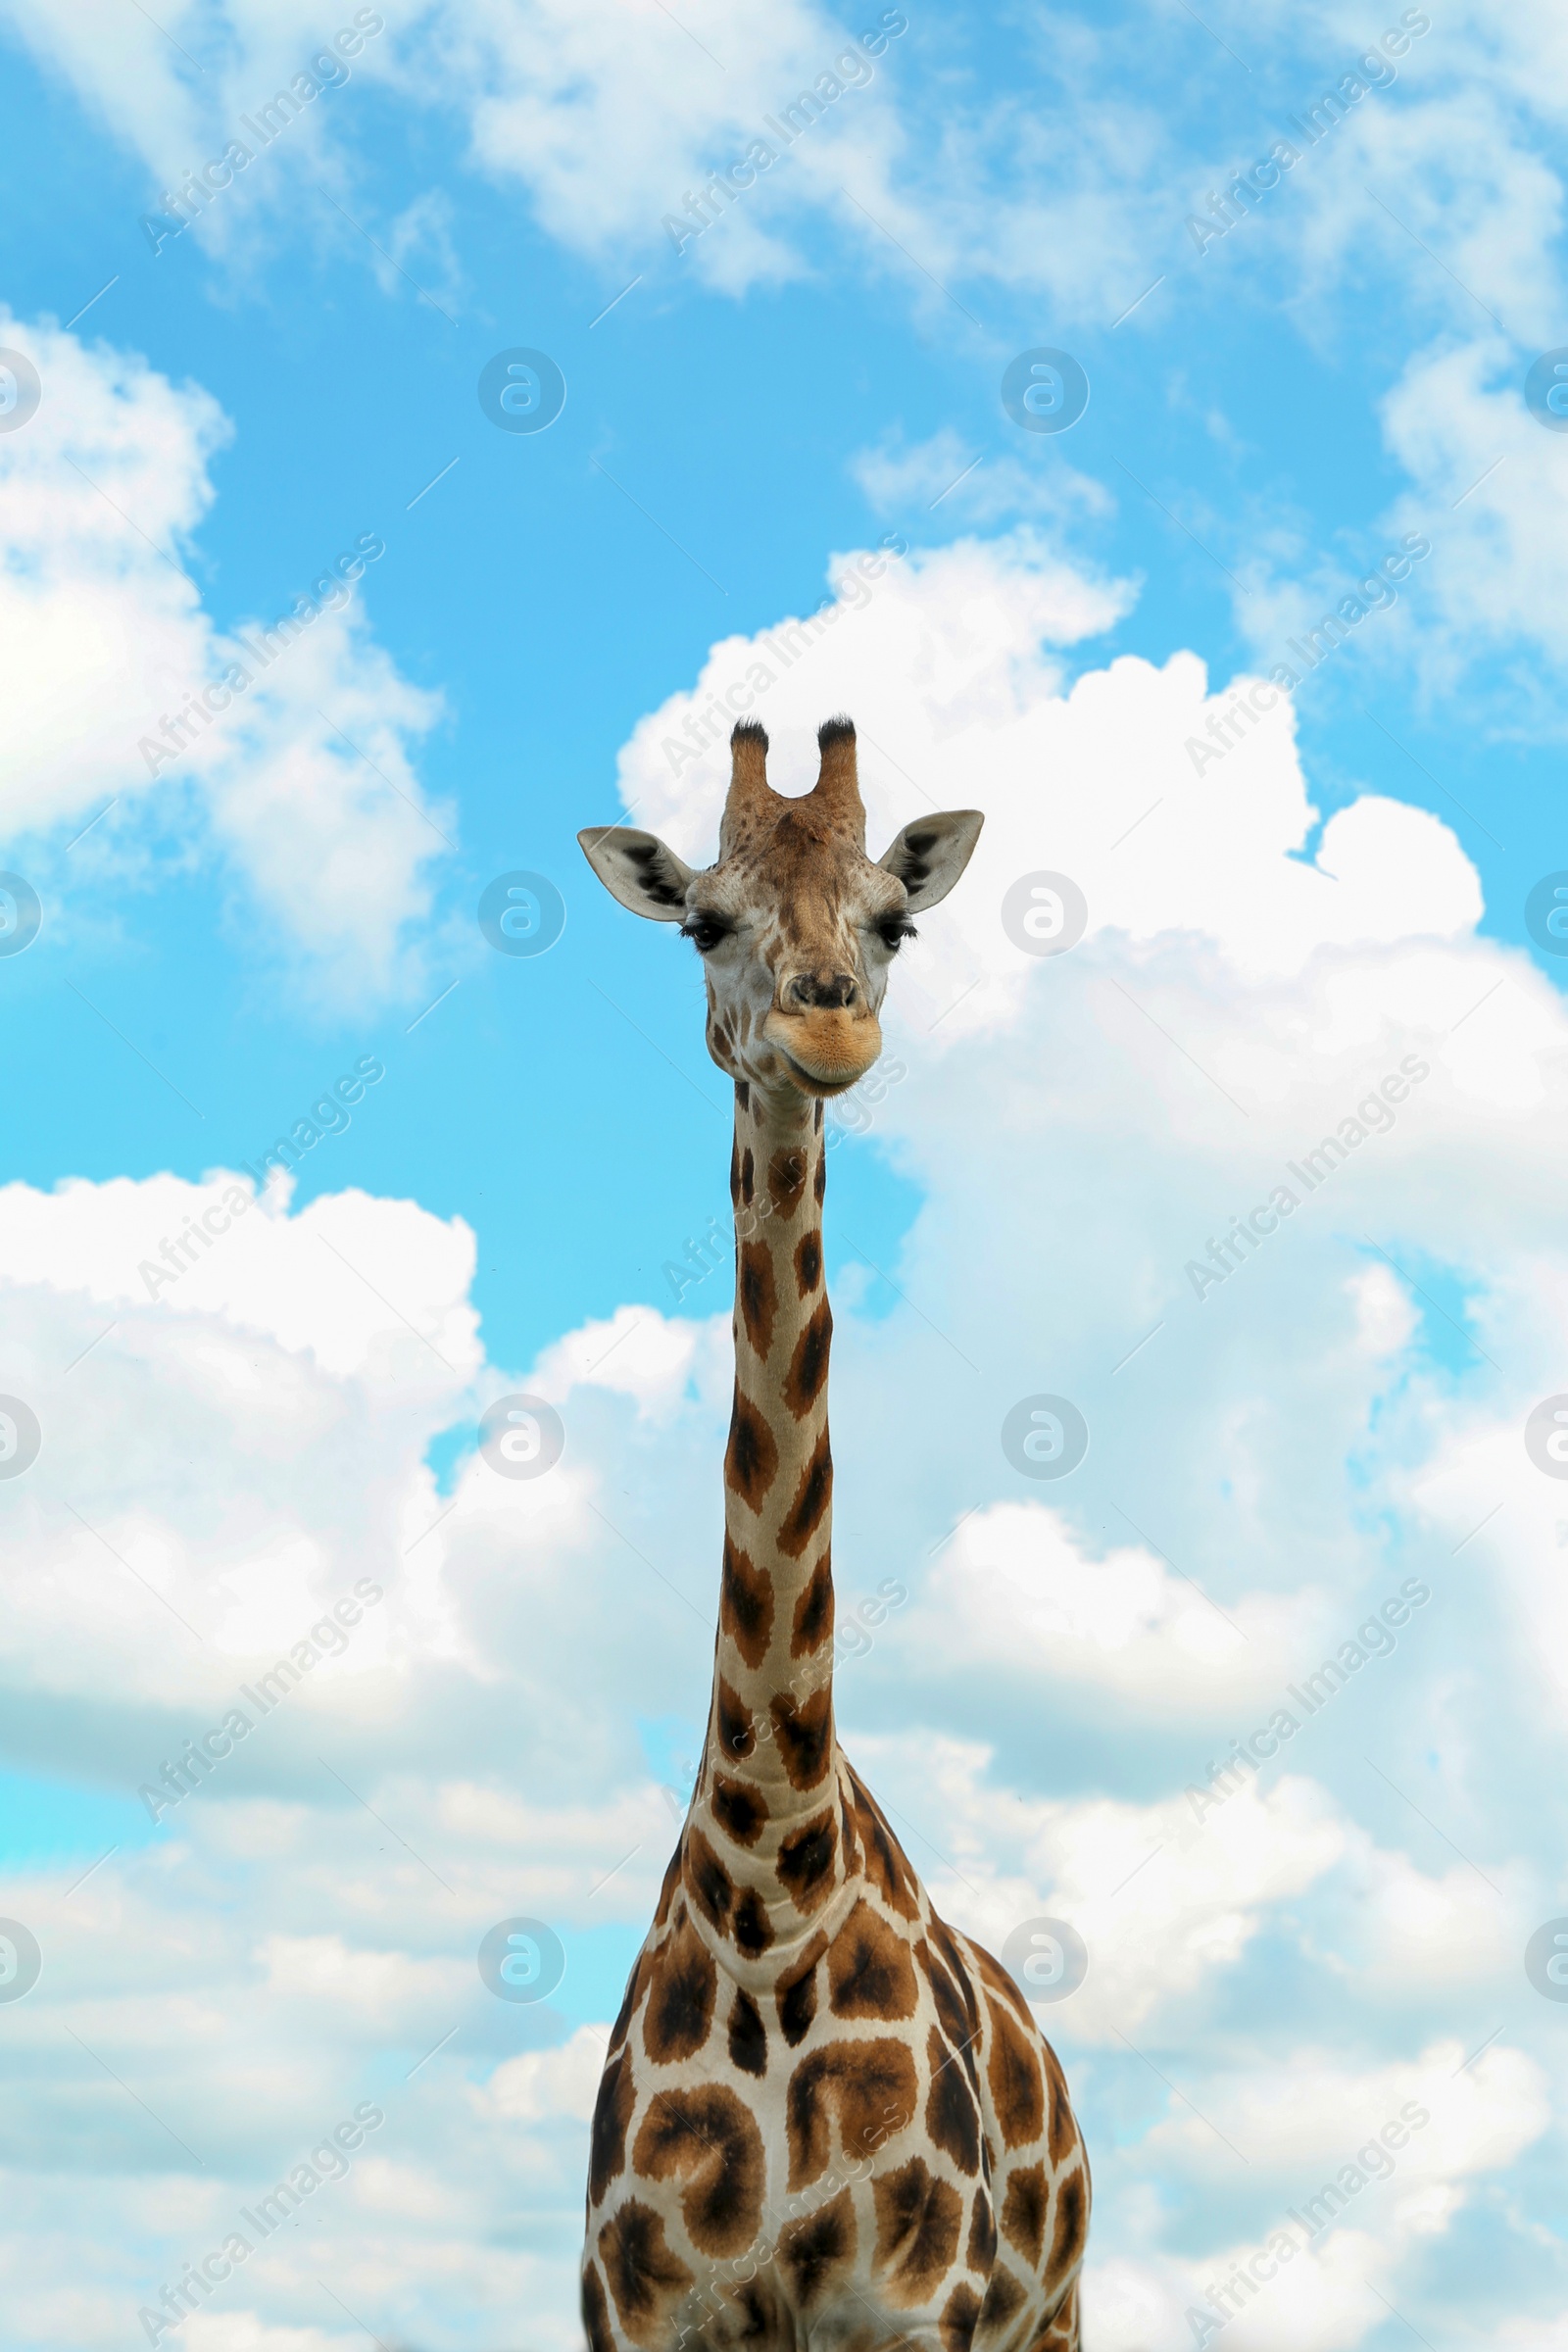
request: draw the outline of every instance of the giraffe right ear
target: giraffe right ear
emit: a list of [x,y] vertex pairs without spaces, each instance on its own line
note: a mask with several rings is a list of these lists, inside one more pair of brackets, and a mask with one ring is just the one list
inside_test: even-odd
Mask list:
[[985,819],[980,811],[961,809],[918,818],[904,827],[878,862],[906,885],[908,911],[920,912],[944,900],[962,875],[978,840]]
[[580,830],[577,838],[592,868],[612,897],[630,911],[651,919],[679,922],[686,916],[687,891],[694,873],[660,838],[636,827],[605,827]]

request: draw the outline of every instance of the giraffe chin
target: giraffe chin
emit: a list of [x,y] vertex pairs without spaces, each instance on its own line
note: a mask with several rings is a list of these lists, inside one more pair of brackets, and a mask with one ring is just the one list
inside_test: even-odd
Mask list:
[[829,1098],[845,1093],[866,1075],[882,1052],[881,1028],[873,1015],[853,1016],[838,1009],[799,1015],[771,1012],[763,1024],[762,1036],[780,1057],[792,1082],[809,1096]]

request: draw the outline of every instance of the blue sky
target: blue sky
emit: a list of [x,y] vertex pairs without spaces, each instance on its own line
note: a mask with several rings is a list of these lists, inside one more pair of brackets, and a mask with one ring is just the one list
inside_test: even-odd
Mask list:
[[[9,1160],[0,1197],[0,1391],[35,1404],[45,1448],[0,1494],[16,1594],[4,1654],[4,1914],[38,1936],[45,1973],[0,2019],[22,2082],[1,2254],[18,2347],[144,2343],[137,2312],[356,2099],[384,2096],[389,2125],[308,2218],[180,2328],[194,2352],[335,2352],[357,2341],[576,2352],[572,2274],[588,2106],[618,1984],[650,1914],[707,1689],[728,1347],[725,1274],[676,1292],[664,1270],[724,1207],[728,1114],[688,949],[610,904],[574,835],[630,808],[694,861],[712,856],[723,764],[664,750],[868,549],[897,552],[764,698],[776,783],[802,787],[821,717],[857,716],[874,849],[924,805],[987,811],[972,872],[894,976],[891,1081],[834,1150],[830,1202],[842,1608],[893,1574],[911,1593],[840,1687],[845,1734],[948,1913],[998,1946],[1029,1916],[1076,1917],[1092,1951],[1085,1986],[1043,2016],[1084,2111],[1099,2193],[1087,2301],[1102,2352],[1480,2343],[1542,2352],[1563,2328],[1563,2011],[1526,1976],[1527,1938],[1568,1908],[1562,1871],[1563,1498],[1523,1444],[1530,1410],[1567,1386],[1560,1206],[1565,967],[1525,902],[1568,858],[1561,808],[1567,443],[1525,405],[1526,372],[1568,332],[1560,234],[1568,47],[1547,10],[1191,9],[767,12],[629,0],[384,10],[347,66],[177,237],[145,222],[355,16],[223,4],[56,12],[6,4],[4,346],[37,368],[39,409],[0,442],[6,699],[0,864],[38,892],[39,936],[0,967]],[[155,1825],[136,1789],[363,1577],[387,1596],[278,1721]],[[1280,2285],[1205,2329],[1207,2289],[1409,2099],[1433,2119]],[[235,1236],[150,1298],[139,1267],[359,1062],[384,1070]],[[1431,1601],[1212,1819],[1187,1791],[1409,1578]],[[139,743],[357,542],[385,549],[215,727],[151,775]],[[1217,1240],[1412,1054],[1430,1073],[1220,1281],[1193,1279]],[[820,120],[680,251],[663,221],[857,44]],[[517,1388],[560,1405],[568,1451],[548,1480],[503,1489],[473,1448],[479,1412]],[[1006,1410],[1040,1391],[1073,1396],[1093,1431],[1084,1466],[1052,1489],[1019,1478],[997,1440]],[[1226,712],[1392,555],[1427,549],[1222,758]],[[569,1963],[550,2002],[498,2003],[473,1968],[481,1934],[513,1915],[550,1921]],[[1021,957],[997,911],[1020,874],[1073,875],[1091,918],[1070,956]],[[497,955],[475,916],[487,884],[523,869],[560,890],[566,925],[542,956]],[[519,346],[550,355],[567,394],[547,431],[498,431],[477,391],[487,362]],[[1066,350],[1091,389],[1070,431],[1022,431],[1000,397],[1012,360]],[[1234,218],[1219,236],[1209,199],[1285,143]],[[1343,119],[1309,143],[1303,111],[1338,88]]]

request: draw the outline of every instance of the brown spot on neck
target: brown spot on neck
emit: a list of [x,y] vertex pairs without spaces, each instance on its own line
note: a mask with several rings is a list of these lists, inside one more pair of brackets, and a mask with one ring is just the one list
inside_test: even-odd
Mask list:
[[693,1901],[710,1925],[722,1933],[726,1928],[735,1891],[732,1880],[709,1840],[699,1829],[688,1826],[684,1839],[684,1882]]
[[791,1658],[813,1655],[833,1632],[834,1606],[830,1551],[825,1549],[795,1606],[790,1646]]
[[817,1402],[828,1378],[832,1325],[829,1301],[824,1297],[798,1340],[784,1382],[784,1401],[796,1420],[803,1419]]
[[802,1790],[816,1787],[829,1767],[833,1728],[831,1688],[825,1686],[799,1703],[789,1690],[771,1700],[770,1714],[775,1743],[793,1788]]
[[809,1917],[818,1910],[834,1888],[834,1864],[838,1853],[837,1818],[830,1809],[795,1832],[781,1842],[777,1864],[778,1879],[803,1915]]
[[730,2059],[738,2071],[760,2079],[765,2076],[768,2056],[767,2035],[760,2014],[754,1999],[743,1990],[737,1990],[729,2021],[727,2042]]
[[756,1845],[769,1817],[766,1803],[757,1790],[745,1782],[728,1780],[720,1774],[713,1777],[710,1797],[713,1817],[726,1836],[744,1849]]
[[736,1905],[733,1920],[734,1940],[741,1954],[748,1958],[759,1958],[767,1951],[776,1938],[764,1903],[757,1887],[748,1887]]
[[1084,2171],[1074,2171],[1061,2182],[1058,2192],[1057,2209],[1049,2268],[1054,2276],[1070,2268],[1080,2252],[1087,2233],[1087,2180]]
[[771,1346],[778,1305],[772,1256],[764,1242],[747,1241],[740,1248],[737,1280],[737,1298],[741,1320],[755,1353],[765,1361]]
[[743,1760],[754,1754],[756,1743],[755,1726],[752,1712],[729,1685],[720,1678],[717,1684],[714,1711],[715,1727],[721,1752],[730,1759]]
[[829,2005],[834,2015],[846,2018],[883,2018],[889,2021],[912,2018],[916,2005],[916,1980],[906,1943],[861,1896],[836,1938],[828,1956]]
[[779,1980],[775,1989],[775,2000],[781,2030],[789,2046],[796,2047],[805,2037],[816,2014],[817,2004],[816,1970],[828,1943],[825,1935],[818,1930],[798,1962]]
[[787,1558],[798,1559],[823,1523],[832,1501],[832,1465],[828,1432],[824,1424],[777,1536],[777,1547]]
[[774,1613],[774,1596],[769,1579],[756,1568],[749,1555],[726,1535],[724,1542],[720,1606],[720,1626],[734,1642],[746,1664],[755,1670],[760,1667],[767,1653]]
[[[808,1172],[808,1152],[798,1147],[785,1147],[774,1152],[768,1164],[768,1190],[775,1211],[786,1223],[794,1216],[804,1195]],[[823,1194],[819,1187],[817,1198],[819,1202]],[[823,1165],[819,1157],[818,1174]]]
[[759,1513],[776,1475],[778,1466],[778,1448],[772,1433],[757,1408],[750,1402],[737,1382],[725,1466],[726,1485],[755,1512]]

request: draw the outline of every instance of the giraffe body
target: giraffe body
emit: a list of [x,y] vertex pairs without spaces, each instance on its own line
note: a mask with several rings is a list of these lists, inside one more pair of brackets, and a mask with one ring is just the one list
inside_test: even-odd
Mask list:
[[865,858],[851,727],[829,722],[817,789],[804,801],[780,800],[761,777],[761,730],[739,729],[718,866],[695,876],[649,835],[583,835],[584,848],[616,896],[708,941],[710,1052],[735,1080],[736,1390],[725,1466],[725,1538],[710,1720],[690,1810],[612,2037],[592,2132],[582,2308],[591,2352],[1078,2352],[1077,2281],[1089,2218],[1089,2170],[1059,2067],[1016,1986],[991,1956],[940,1921],[883,1815],[838,1746],[832,1704],[831,1457],[826,1411],[831,1321],[822,1269],[823,1099],[856,1082],[881,1048],[876,1013],[906,913],[946,894],[980,830],[972,816],[917,820],[875,866]]

